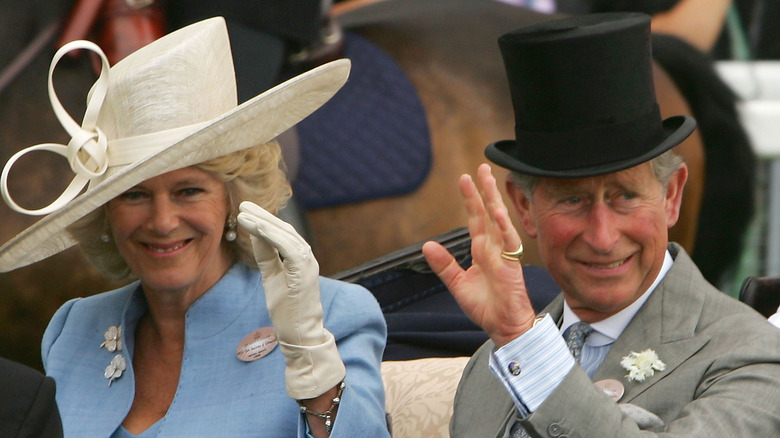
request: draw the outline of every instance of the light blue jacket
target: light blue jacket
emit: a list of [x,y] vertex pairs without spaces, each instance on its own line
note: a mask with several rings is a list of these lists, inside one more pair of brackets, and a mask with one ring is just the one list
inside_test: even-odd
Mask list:
[[[244,337],[255,329],[271,326],[259,271],[239,263],[234,266],[214,287],[192,304],[186,315],[185,343],[178,389],[166,416],[160,422],[159,437],[282,437],[305,436],[305,423],[296,402],[285,394],[284,356],[277,347],[269,355],[252,362],[243,362],[236,357],[236,349]],[[47,375],[52,376],[57,382],[57,400],[63,421],[65,436],[74,438],[109,437],[119,427],[130,409],[134,396],[134,375],[132,364],[135,329],[140,318],[146,311],[145,299],[137,282],[116,290],[89,297],[68,301],[54,315],[43,337],[42,356]],[[361,287],[321,277],[320,284],[325,326],[335,336],[341,356],[347,368],[346,385],[331,437],[388,437],[384,413],[384,394],[379,368],[386,337],[386,326],[377,302],[371,294]],[[110,386],[104,372],[115,354],[101,347],[108,327],[121,324],[123,353],[128,368]]]

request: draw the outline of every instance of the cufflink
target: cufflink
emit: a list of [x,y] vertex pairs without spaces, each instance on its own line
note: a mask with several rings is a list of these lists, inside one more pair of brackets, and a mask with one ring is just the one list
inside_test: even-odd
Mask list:
[[508,364],[508,369],[509,373],[515,376],[519,375],[521,373],[521,369],[519,363],[514,361],[513,361]]

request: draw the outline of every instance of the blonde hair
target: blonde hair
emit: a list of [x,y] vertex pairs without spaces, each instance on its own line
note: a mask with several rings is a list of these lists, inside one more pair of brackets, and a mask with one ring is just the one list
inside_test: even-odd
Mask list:
[[[209,173],[226,184],[229,206],[229,217],[234,220],[238,212],[238,205],[243,201],[251,201],[276,215],[289,199],[293,191],[286,177],[280,146],[276,141],[267,143],[231,153],[193,166]],[[134,281],[135,277],[112,239],[105,241],[105,236],[112,235],[105,204],[69,226],[68,231],[74,236],[87,260],[109,279],[120,281]],[[254,257],[248,233],[236,225],[237,238],[234,242],[223,241],[223,245],[228,245],[234,263],[240,260],[249,266],[255,266]]]

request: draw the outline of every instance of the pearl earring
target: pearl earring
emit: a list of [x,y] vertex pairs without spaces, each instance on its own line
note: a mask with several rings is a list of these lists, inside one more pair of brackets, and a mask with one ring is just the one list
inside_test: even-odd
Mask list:
[[230,217],[226,224],[225,230],[224,237],[226,241],[231,242],[235,241],[237,237],[236,226],[236,218]]
[[111,240],[109,235],[105,233],[100,236],[100,240],[104,243],[109,243],[110,241]]

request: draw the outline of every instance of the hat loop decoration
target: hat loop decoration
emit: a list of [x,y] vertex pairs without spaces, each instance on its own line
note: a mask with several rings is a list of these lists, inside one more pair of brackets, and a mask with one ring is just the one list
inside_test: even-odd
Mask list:
[[[0,176],[0,190],[4,199],[10,208],[20,213],[37,216],[48,214],[63,207],[80,193],[88,183],[90,178],[102,175],[108,167],[107,151],[108,143],[105,134],[96,126],[99,113],[107,92],[109,64],[104,52],[94,43],[87,41],[74,41],[61,47],[55,54],[48,73],[48,85],[49,99],[56,116],[71,138],[67,146],[53,143],[45,143],[26,148],[13,155],[6,164]],[[20,206],[12,199],[7,186],[8,175],[13,164],[24,155],[34,151],[48,151],[66,157],[75,175],[72,181],[60,196],[48,206],[37,210],[29,210]],[[56,66],[61,58],[71,50],[86,49],[97,53],[101,60],[101,73],[89,93],[87,106],[81,126],[71,118],[57,97],[53,82],[53,74]]]
[[[347,59],[334,60],[289,79],[238,105],[234,64],[225,20],[221,17],[212,17],[174,31],[137,50],[110,67],[98,45],[85,41],[68,43],[56,53],[49,71],[48,87],[51,104],[58,119],[71,138],[67,145],[48,143],[32,146],[13,156],[6,164],[0,176],[0,191],[4,200],[14,210],[23,214],[46,215],[0,247],[0,272],[6,272],[42,260],[78,243],[69,226],[134,186],[153,177],[267,143],[299,122],[326,103],[348,80],[351,62]],[[7,181],[12,165],[23,155],[33,151],[48,151],[66,157],[75,175],[69,185],[53,203],[39,210],[28,210],[16,204],[9,194]],[[87,105],[82,124],[77,124],[65,110],[54,91],[52,74],[59,61],[69,50],[84,49],[97,53],[102,63],[101,73],[87,96]]]
[[[47,143],[31,146],[16,153],[9,159],[0,175],[0,192],[8,206],[19,213],[35,216],[45,215],[61,209],[78,196],[89,182],[103,176],[109,167],[127,165],[159,151],[163,145],[171,144],[205,124],[201,123],[190,124],[180,127],[147,134],[109,140],[105,134],[97,125],[98,117],[108,90],[110,66],[106,56],[100,47],[90,41],[78,40],[63,45],[55,54],[49,70],[48,83],[49,97],[54,113],[71,138],[67,146],[53,143]],[[49,151],[65,157],[75,175],[72,181],[59,197],[49,205],[37,210],[29,210],[18,205],[11,197],[7,184],[8,175],[13,164],[24,155],[34,151]],[[80,126],[72,119],[59,100],[53,87],[53,73],[59,60],[70,51],[83,49],[91,50],[101,58],[101,72],[89,93],[83,122]]]

